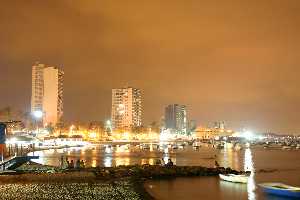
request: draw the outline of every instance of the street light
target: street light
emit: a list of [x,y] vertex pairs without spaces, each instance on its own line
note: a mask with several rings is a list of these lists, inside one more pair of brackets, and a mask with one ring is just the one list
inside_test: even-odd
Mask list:
[[251,131],[246,131],[243,133],[243,137],[248,140],[253,140],[255,137],[254,133]]
[[35,121],[37,128],[37,133],[39,133],[39,129],[38,122],[39,121],[41,120],[44,114],[43,111],[39,110],[34,110],[32,114],[35,120]]
[[43,116],[43,112],[41,110],[37,110],[33,112],[33,115],[36,120],[38,120],[42,118]]

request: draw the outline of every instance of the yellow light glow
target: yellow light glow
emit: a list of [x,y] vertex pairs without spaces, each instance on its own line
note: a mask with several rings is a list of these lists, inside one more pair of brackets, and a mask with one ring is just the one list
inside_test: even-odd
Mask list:
[[97,136],[98,135],[94,132],[90,132],[89,135],[89,136],[91,139],[95,139]]

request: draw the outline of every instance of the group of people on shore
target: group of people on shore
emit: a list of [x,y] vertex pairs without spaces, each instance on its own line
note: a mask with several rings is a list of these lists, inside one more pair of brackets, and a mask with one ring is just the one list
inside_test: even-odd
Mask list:
[[[75,164],[73,160],[72,159],[69,163],[68,157],[66,157],[65,161],[63,156],[61,156],[61,168],[64,169],[81,169],[85,168],[85,161],[78,159]],[[164,162],[166,161],[162,158],[161,160],[159,159],[156,160],[155,165],[159,165],[163,166],[168,167],[174,166],[174,164],[172,160],[170,159],[169,158],[167,163]],[[215,168],[219,168],[220,167],[219,163],[215,160]],[[216,159],[216,154],[215,157]]]
[[72,159],[70,163],[67,159],[67,163],[68,169],[72,169],[75,168],[76,169],[80,169],[85,168],[85,164],[83,160],[80,161],[79,158],[76,162],[75,164],[73,160]]
[[81,169],[85,168],[85,163],[84,161],[79,159],[75,162],[73,160],[69,161],[68,158],[69,157],[66,157],[65,161],[63,156],[61,156],[61,168],[70,169]]
[[174,166],[174,164],[171,159],[168,159],[168,161],[166,164],[163,158],[160,160],[158,159],[155,164],[158,165],[160,165],[168,167]]

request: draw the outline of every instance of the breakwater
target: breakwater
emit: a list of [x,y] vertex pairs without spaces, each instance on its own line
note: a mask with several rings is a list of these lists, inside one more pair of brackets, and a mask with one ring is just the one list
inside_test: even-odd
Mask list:
[[143,184],[146,180],[153,179],[171,178],[180,177],[211,176],[215,176],[221,173],[242,173],[228,168],[209,168],[197,166],[172,166],[168,167],[162,166],[140,165],[112,167],[108,168],[102,167],[78,169],[62,169],[55,167],[41,165],[30,162],[17,169],[15,173],[7,175],[0,175],[0,191],[7,191],[4,193],[0,194],[0,199],[13,199],[18,195],[20,200],[31,199],[39,199],[43,196],[43,199],[108,199],[153,199],[144,189]]

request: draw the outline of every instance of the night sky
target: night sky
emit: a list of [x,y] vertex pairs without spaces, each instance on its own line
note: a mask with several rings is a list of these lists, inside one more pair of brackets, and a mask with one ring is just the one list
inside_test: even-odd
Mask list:
[[195,119],[200,125],[219,120],[225,120],[230,127],[235,128],[247,127],[257,131],[300,132],[300,79],[300,0],[294,0],[209,0],[205,1],[195,0],[86,0],[79,1],[70,0],[2,0],[0,7],[0,84],[1,94],[0,107],[11,106],[19,109],[30,110],[31,82],[31,66],[37,61],[50,65],[62,66],[65,72],[64,93],[65,121],[77,121],[104,120],[110,118],[111,100],[111,89],[117,87],[132,86],[143,89],[143,119],[146,124],[160,119],[167,104],[176,103],[187,105],[190,119]]

